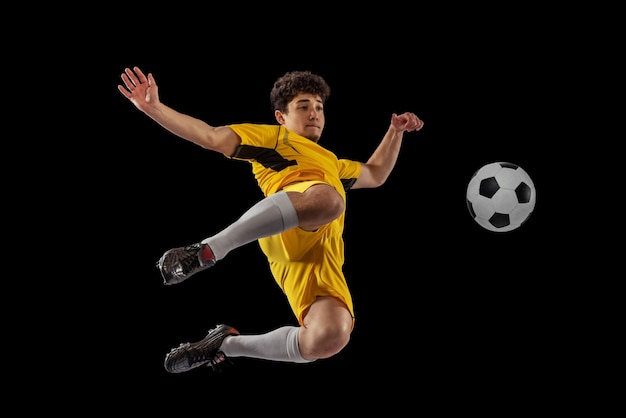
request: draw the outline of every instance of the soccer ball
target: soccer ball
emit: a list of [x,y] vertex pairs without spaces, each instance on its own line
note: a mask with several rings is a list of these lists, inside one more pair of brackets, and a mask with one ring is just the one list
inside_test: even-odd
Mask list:
[[514,164],[506,162],[495,162],[484,165],[473,174],[467,187],[466,200],[467,206],[472,217],[479,225],[488,230],[498,232],[507,232],[518,228],[525,222],[534,210],[536,199],[536,192],[535,187],[529,175],[520,167]]

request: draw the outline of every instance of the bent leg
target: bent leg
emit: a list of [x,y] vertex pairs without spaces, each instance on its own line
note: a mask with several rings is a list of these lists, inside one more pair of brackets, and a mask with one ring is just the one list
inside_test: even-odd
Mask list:
[[345,202],[342,196],[332,187],[323,183],[319,183],[309,187],[303,192],[298,192],[290,191],[289,187],[285,188],[298,215],[299,225],[300,228],[308,231],[313,231],[337,218],[343,214],[345,210]]
[[249,335],[238,335],[234,338],[229,337],[224,340],[220,348],[224,355],[228,357],[246,357],[285,362],[306,363],[312,361],[302,357],[300,353],[298,340],[299,336],[299,327],[293,326],[284,326],[263,334]]
[[226,337],[221,345],[220,350],[228,357],[246,357],[285,362],[304,363],[333,356],[341,351],[348,344],[353,326],[353,319],[347,308],[339,299],[332,297],[319,297],[310,308],[305,316],[304,327],[285,326],[263,334],[249,335],[238,335]]
[[215,256],[216,261],[222,259],[232,250],[263,237],[273,235],[298,226],[298,215],[288,195],[283,192],[279,192],[260,201],[253,206],[238,219],[219,233],[202,241],[211,248]]
[[286,191],[274,193],[253,206],[237,220],[219,233],[202,241],[212,249],[216,261],[223,259],[230,251],[234,249],[261,238],[280,233],[298,226],[306,231],[313,231],[339,217],[345,211],[345,203],[341,195],[333,188],[326,184],[320,183],[309,187],[303,192]]
[[326,297],[318,297],[308,310],[304,318],[304,325],[300,327],[299,342],[299,346],[302,357],[312,360],[328,358],[340,352],[348,344],[354,324],[354,319],[345,304],[337,298],[328,296]]

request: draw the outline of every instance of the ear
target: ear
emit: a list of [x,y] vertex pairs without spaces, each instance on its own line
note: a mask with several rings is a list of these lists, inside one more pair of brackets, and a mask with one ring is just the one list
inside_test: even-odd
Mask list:
[[278,123],[282,125],[284,125],[285,121],[285,119],[281,111],[279,110],[275,110],[275,117]]

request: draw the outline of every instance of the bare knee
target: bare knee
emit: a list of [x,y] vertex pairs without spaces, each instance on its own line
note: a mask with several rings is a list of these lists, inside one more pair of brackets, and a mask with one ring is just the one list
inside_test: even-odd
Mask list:
[[350,329],[340,324],[330,323],[323,326],[315,326],[301,329],[300,340],[300,347],[301,355],[306,358],[311,360],[327,358],[334,356],[344,349],[347,345],[350,339]]
[[345,210],[345,202],[341,195],[333,188],[325,184],[319,184],[311,187],[303,193],[292,192],[288,192],[298,216],[300,227],[306,230],[314,230],[325,224],[329,223],[343,214]]
[[329,186],[317,187],[314,186],[310,189],[313,189],[314,193],[318,193],[321,196],[315,197],[324,203],[319,207],[321,216],[325,218],[327,223],[341,216],[345,211],[345,202],[341,195],[334,189]]
[[299,347],[302,356],[310,360],[328,358],[338,353],[348,344],[353,327],[353,317],[343,302],[334,297],[324,296],[326,297],[318,297],[308,310],[304,318],[304,325],[300,328],[299,341]]

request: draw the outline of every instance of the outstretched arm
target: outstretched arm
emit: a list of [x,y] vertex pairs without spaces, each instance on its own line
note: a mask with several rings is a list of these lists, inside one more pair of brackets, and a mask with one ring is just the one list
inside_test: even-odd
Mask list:
[[240,139],[233,130],[227,127],[213,127],[203,121],[176,111],[160,102],[158,91],[158,87],[152,74],[148,73],[147,78],[137,66],[132,69],[126,68],[120,77],[125,85],[118,85],[118,90],[140,110],[163,127],[172,133],[204,148],[228,155],[232,154],[239,143]]
[[413,113],[407,112],[400,115],[393,114],[389,128],[379,145],[366,163],[362,164],[362,169],[359,177],[352,188],[374,188],[384,184],[395,165],[398,157],[404,132],[420,131],[425,123]]

